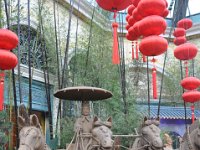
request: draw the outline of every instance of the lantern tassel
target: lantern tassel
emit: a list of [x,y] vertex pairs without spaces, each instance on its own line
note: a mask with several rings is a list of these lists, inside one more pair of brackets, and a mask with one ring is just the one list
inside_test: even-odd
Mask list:
[[156,68],[153,68],[152,71],[152,80],[153,94],[153,99],[157,99],[157,89],[156,76]]
[[134,42],[132,40],[132,60],[134,60]]
[[5,75],[4,72],[0,72],[0,111],[4,110],[3,109],[4,99],[4,79]]
[[183,64],[185,64],[185,77],[188,77],[189,76],[188,65],[187,66],[188,62],[187,61]]
[[120,62],[119,56],[118,43],[118,38],[117,33],[118,23],[114,22],[112,25],[113,29],[113,54],[112,58],[113,64],[119,64]]
[[193,124],[195,120],[194,109],[195,111],[194,103],[191,105],[192,117],[192,122]]
[[136,40],[135,44],[136,50],[136,60],[139,60],[139,56],[137,55],[139,55],[138,48],[138,44]]
[[144,55],[142,55],[143,59],[143,62],[146,62],[146,56]]

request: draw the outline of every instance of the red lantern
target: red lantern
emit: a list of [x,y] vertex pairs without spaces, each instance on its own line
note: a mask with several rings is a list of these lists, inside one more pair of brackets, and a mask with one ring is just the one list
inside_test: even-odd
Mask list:
[[126,9],[128,6],[132,4],[131,0],[96,0],[96,1],[100,7],[104,9],[112,12],[119,11]]
[[0,47],[1,49],[10,50],[15,48],[18,44],[19,39],[18,39],[17,35],[13,32],[7,29],[0,29]]
[[185,89],[189,90],[193,90],[199,87],[200,85],[200,80],[198,78],[194,77],[188,77],[184,78],[181,82],[181,86]]
[[156,15],[163,16],[163,14],[166,8],[166,4],[165,1],[161,0],[141,0],[139,3],[137,8],[141,15],[144,17],[151,15]]
[[167,50],[168,44],[167,40],[165,38],[158,36],[154,35],[156,36],[150,36],[145,38],[141,40],[139,47],[140,52],[144,55],[147,56],[155,56],[159,55],[163,53]]
[[174,36],[177,37],[185,36],[186,32],[184,28],[176,28],[173,33]]
[[143,15],[142,17],[140,13],[139,13],[137,8],[133,10],[132,15],[135,20],[138,21],[142,19],[143,19]]
[[176,47],[174,51],[174,55],[177,59],[184,60],[189,60],[194,58],[197,54],[198,49],[197,48],[194,44],[189,43],[185,43],[185,44],[180,45]]
[[136,21],[135,20],[131,15],[128,20],[128,24],[131,26],[133,26],[134,25]]
[[132,0],[132,4],[136,7],[138,6],[138,3],[142,0]]
[[181,36],[183,37],[178,37],[174,38],[174,41],[173,41],[176,46],[178,46],[185,43],[187,40],[185,36]]
[[149,16],[146,17],[140,21],[139,22],[139,30],[140,34],[146,37],[147,36],[154,35],[158,35],[162,34],[165,30],[167,26],[167,24],[164,18],[159,16],[153,15]]
[[8,70],[12,69],[17,65],[18,61],[16,55],[9,51],[0,49],[0,69],[3,70]]
[[182,28],[184,28],[186,30],[192,27],[193,24],[191,19],[185,18],[183,19],[181,19],[181,20],[177,22],[177,27]]
[[128,20],[130,16],[128,13],[126,16],[126,20],[128,23]]
[[166,18],[168,16],[169,12],[170,11],[166,8],[163,13],[162,16],[162,17]]
[[132,15],[132,13],[135,8],[135,6],[134,5],[130,5],[127,10],[128,14],[131,15]]
[[133,36],[132,37],[135,41],[138,37],[139,39],[140,34],[138,30],[138,22],[137,22],[133,25],[135,26],[130,27],[128,31],[128,33],[131,35],[129,36]]
[[130,27],[131,27],[128,23],[125,28],[126,28],[127,31]]
[[195,90],[191,90],[193,91],[187,91],[182,94],[182,97],[185,102],[189,102],[192,103],[196,102],[200,100],[200,92]]

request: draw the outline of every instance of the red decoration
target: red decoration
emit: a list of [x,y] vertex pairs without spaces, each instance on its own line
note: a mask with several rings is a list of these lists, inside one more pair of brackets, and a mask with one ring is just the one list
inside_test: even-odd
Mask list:
[[194,109],[195,110],[194,104],[191,105],[192,117],[192,123],[194,123],[195,119]]
[[186,30],[192,27],[193,24],[191,19],[185,18],[183,19],[181,19],[181,20],[177,22],[177,27],[182,28],[184,28]]
[[112,12],[119,11],[126,9],[128,6],[132,4],[131,0],[96,0],[96,1],[100,7],[104,9]]
[[169,12],[170,11],[166,8],[163,13],[162,17],[166,18],[168,16]]
[[143,15],[142,17],[140,13],[139,13],[137,8],[133,10],[132,15],[135,20],[138,21],[142,19],[143,19]]
[[9,70],[13,68],[17,65],[18,61],[16,55],[9,51],[0,49],[0,61],[1,59],[0,64],[0,69],[3,70]]
[[189,102],[192,103],[196,102],[200,100],[200,92],[195,90],[191,90],[193,91],[187,91],[182,94],[182,97],[185,102]]
[[13,32],[7,29],[0,29],[0,48],[2,49],[9,50],[14,49],[17,45],[19,40],[16,34]]
[[174,38],[174,41],[173,41],[176,46],[178,46],[182,44],[186,43],[187,40],[185,36],[181,36],[183,37],[178,37]]
[[140,35],[138,29],[137,25],[138,27],[138,22],[136,22],[133,26],[129,28],[128,32],[131,37],[131,39],[136,40]]
[[126,16],[126,20],[128,23],[128,20],[130,16],[128,13]]
[[174,51],[174,55],[177,59],[184,60],[189,60],[194,58],[197,54],[198,49],[197,48],[194,44],[189,43],[185,43],[185,44],[180,45],[176,47]]
[[4,95],[4,79],[5,75],[4,72],[0,72],[0,111],[4,110],[3,109]]
[[127,31],[130,27],[131,27],[128,23],[125,28],[126,28]]
[[156,99],[157,99],[157,89],[156,76],[156,68],[152,68],[152,80],[153,94],[153,98]]
[[136,54],[136,60],[139,60],[139,56],[138,43],[139,42],[135,41]]
[[163,14],[166,8],[166,4],[164,0],[141,0],[138,5],[137,8],[141,15],[144,17],[151,15],[156,15],[163,16]]
[[128,20],[128,24],[131,26],[133,26],[136,21],[135,20],[131,15]]
[[114,22],[112,25],[113,29],[113,59],[112,57],[113,64],[119,64],[120,60],[119,58],[118,43],[118,38],[117,33],[118,23]]
[[181,86],[185,89],[189,90],[193,90],[199,87],[200,85],[200,80],[198,78],[194,77],[187,77],[183,79],[180,84],[181,84]]
[[135,45],[133,41],[132,42],[132,60],[134,60],[134,47]]
[[163,53],[167,50],[168,44],[167,40],[165,38],[158,36],[151,36],[147,37],[141,40],[139,47],[141,53],[146,56],[155,56],[159,55]]
[[159,16],[153,15],[146,17],[140,21],[139,22],[139,29],[138,29],[141,35],[146,36],[144,37],[148,36],[153,35],[158,35],[162,34],[165,30],[167,26],[167,24],[164,18]]
[[138,6],[138,3],[142,0],[132,0],[132,4],[136,7]]
[[176,37],[180,37],[185,36],[186,32],[184,28],[176,28],[173,33],[174,36]]
[[132,13],[135,8],[135,6],[134,5],[130,5],[127,10],[128,14],[131,15],[132,15]]

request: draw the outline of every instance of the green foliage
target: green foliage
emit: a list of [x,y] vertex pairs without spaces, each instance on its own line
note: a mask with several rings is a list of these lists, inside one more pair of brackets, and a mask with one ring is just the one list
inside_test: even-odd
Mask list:
[[74,135],[74,121],[75,123],[74,119],[66,117],[67,118],[63,118],[61,121],[61,142],[60,140],[61,144],[61,148],[65,148],[67,143],[70,143]]
[[8,116],[7,115],[6,111],[0,111],[0,149],[4,149],[3,148],[5,145],[6,144],[8,143],[8,134],[11,129],[12,129],[12,125],[11,122],[7,121]]

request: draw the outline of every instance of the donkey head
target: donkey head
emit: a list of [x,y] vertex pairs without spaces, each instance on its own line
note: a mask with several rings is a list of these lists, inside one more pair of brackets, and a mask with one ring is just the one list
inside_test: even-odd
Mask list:
[[93,126],[92,133],[94,140],[97,144],[104,149],[111,149],[113,146],[112,133],[111,128],[112,124],[112,120],[111,117],[108,118],[106,122],[101,122],[101,120],[99,118],[95,117],[93,121]]

